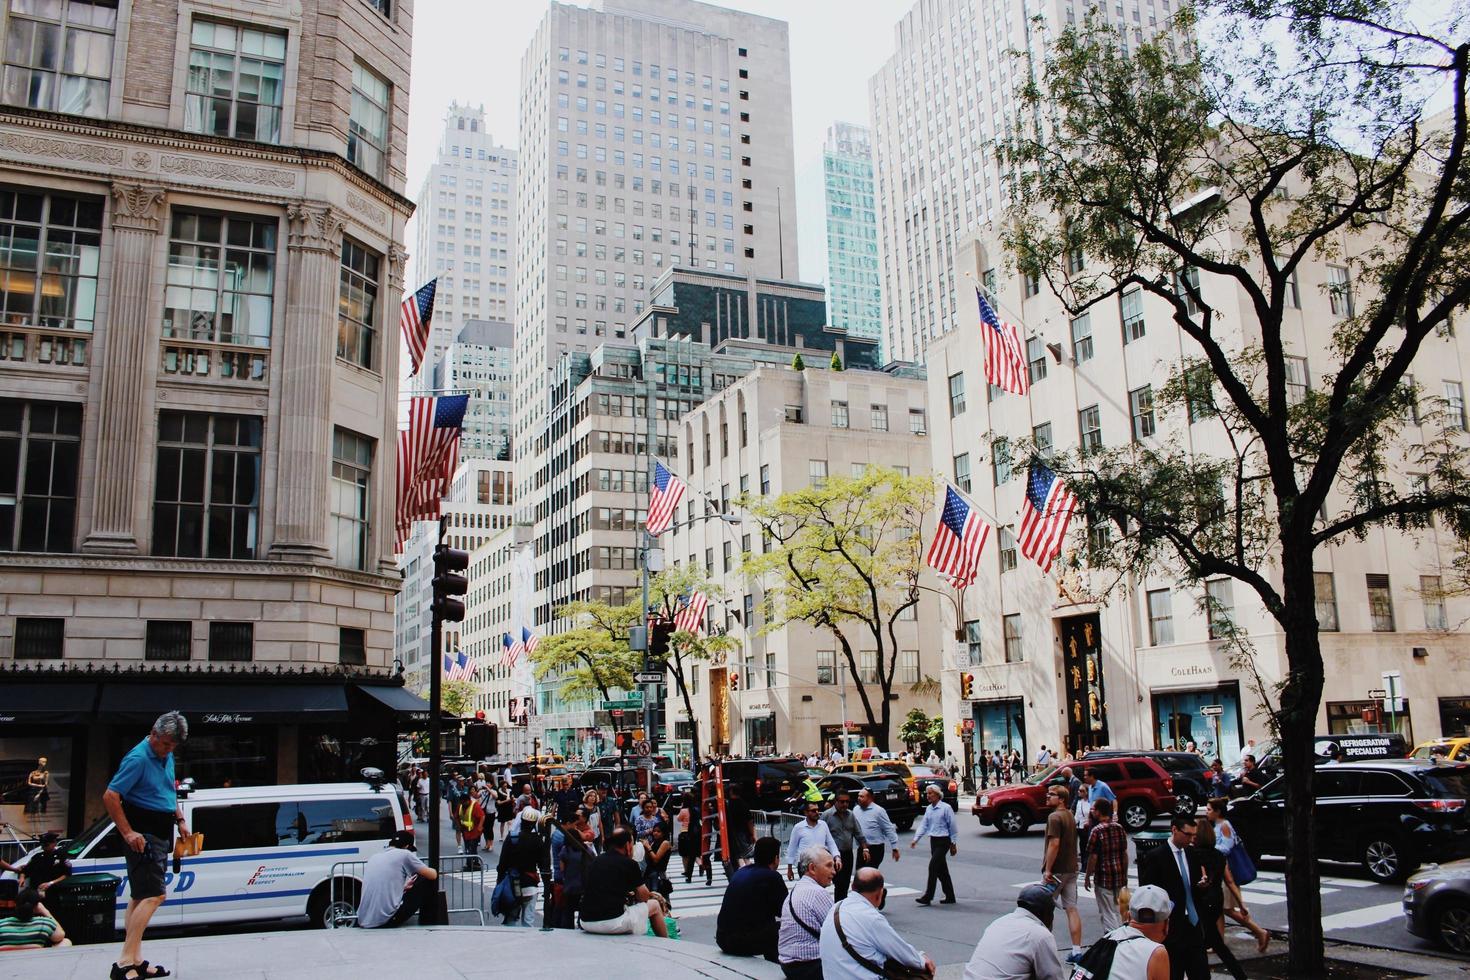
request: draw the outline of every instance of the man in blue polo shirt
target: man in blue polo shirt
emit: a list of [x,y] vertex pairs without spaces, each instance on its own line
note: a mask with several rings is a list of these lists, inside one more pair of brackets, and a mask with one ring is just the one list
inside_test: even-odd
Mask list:
[[150,919],[165,899],[165,876],[176,824],[181,835],[189,833],[176,799],[173,751],[187,739],[188,723],[180,713],[171,710],[157,718],[148,736],[124,756],[102,799],[124,843],[131,898],[125,916],[125,940],[120,958],[112,967],[110,980],[138,980],[171,975],[164,967],[149,964],[141,956],[142,938]]

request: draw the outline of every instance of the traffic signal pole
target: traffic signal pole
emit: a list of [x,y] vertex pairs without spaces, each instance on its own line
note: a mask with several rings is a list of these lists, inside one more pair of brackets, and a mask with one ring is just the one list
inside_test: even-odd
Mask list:
[[[433,555],[435,575],[432,581],[433,595],[431,610],[430,710],[429,729],[430,744],[429,763],[430,799],[429,824],[429,865],[439,871],[441,844],[440,822],[442,751],[442,692],[443,654],[442,627],[444,622],[461,622],[465,614],[464,601],[455,597],[466,595],[468,582],[463,572],[468,568],[469,552],[448,548],[444,543],[447,521],[441,516],[438,539]],[[438,879],[434,883],[434,921],[445,924],[439,911],[441,907]]]

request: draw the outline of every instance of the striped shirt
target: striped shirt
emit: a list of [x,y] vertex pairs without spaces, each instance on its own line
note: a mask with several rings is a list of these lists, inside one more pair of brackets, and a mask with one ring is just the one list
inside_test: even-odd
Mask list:
[[29,946],[34,945],[50,947],[52,934],[58,929],[58,923],[53,919],[45,916],[37,915],[28,920],[23,920],[13,917],[0,919],[0,948],[18,946]]
[[778,959],[785,964],[821,959],[820,932],[826,916],[833,904],[833,896],[809,876],[803,876],[795,885],[782,907],[778,944]]

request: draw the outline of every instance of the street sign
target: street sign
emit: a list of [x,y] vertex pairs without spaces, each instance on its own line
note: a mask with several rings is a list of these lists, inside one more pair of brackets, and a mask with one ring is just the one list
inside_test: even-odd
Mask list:
[[623,715],[623,709],[618,708],[610,709],[611,717],[617,718],[621,718]]
[[1224,709],[1222,705],[1205,705],[1200,708],[1200,714],[1205,717],[1217,717],[1223,715]]
[[639,672],[634,675],[635,682],[639,684],[659,684],[664,682],[666,674],[659,672]]
[[636,754],[641,757],[649,757],[651,754],[651,744],[647,739],[638,740],[635,746]]
[[1371,700],[1382,700],[1387,698],[1387,691],[1381,688],[1379,689],[1370,689],[1367,694],[1368,698]]
[[975,723],[974,719],[966,719],[962,722],[963,726],[963,730],[965,734],[973,733],[975,729]]
[[644,701],[644,697],[641,691],[630,692],[628,697],[618,700],[610,700],[602,702],[602,709],[610,711],[616,709],[642,709]]

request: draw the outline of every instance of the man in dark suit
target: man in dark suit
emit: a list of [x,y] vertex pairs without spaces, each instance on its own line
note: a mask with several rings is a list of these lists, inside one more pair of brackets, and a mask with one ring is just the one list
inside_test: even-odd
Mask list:
[[1171,980],[1187,977],[1191,980],[1209,980],[1210,974],[1199,909],[1194,894],[1194,886],[1201,881],[1203,870],[1198,858],[1191,854],[1195,836],[1195,823],[1192,817],[1175,815],[1171,823],[1170,840],[1139,860],[1139,885],[1156,885],[1165,889],[1174,904],[1165,945],[1169,955]]

